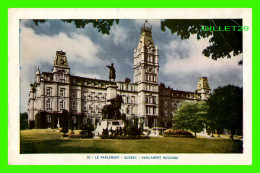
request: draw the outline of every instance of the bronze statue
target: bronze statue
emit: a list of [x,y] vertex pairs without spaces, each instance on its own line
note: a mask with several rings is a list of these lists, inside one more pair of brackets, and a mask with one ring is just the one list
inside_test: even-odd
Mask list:
[[114,65],[112,62],[111,66],[107,66],[110,70],[109,75],[109,79],[110,83],[113,79],[114,82],[116,78],[116,73],[115,75],[116,71],[113,65]]
[[122,119],[120,109],[121,109],[121,105],[123,102],[122,96],[121,95],[117,95],[117,97],[113,99],[109,100],[111,101],[111,104],[107,105],[105,105],[102,109],[102,119]]

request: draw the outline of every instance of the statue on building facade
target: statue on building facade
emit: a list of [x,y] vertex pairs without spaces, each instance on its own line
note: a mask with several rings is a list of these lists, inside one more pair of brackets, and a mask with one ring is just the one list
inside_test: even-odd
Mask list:
[[109,75],[109,79],[110,83],[113,79],[114,82],[116,78],[116,71],[113,65],[114,65],[112,62],[111,66],[107,66],[110,70]]

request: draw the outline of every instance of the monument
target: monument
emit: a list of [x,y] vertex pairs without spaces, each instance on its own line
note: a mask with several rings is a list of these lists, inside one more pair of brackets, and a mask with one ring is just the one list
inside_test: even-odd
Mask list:
[[116,73],[115,69],[113,65],[115,64],[111,63],[111,66],[106,66],[110,69],[109,76],[109,80],[111,83],[112,79],[115,83],[116,76],[115,72]]
[[123,119],[126,117],[122,117],[120,110],[121,109],[121,105],[123,102],[122,96],[117,94],[117,86],[115,82],[116,76],[116,71],[112,62],[111,66],[107,66],[110,70],[109,75],[109,79],[110,83],[107,87],[107,104],[102,109],[102,121],[100,121],[97,125],[97,127],[94,132],[96,138],[97,137],[101,135],[102,135],[104,130],[108,131],[108,135],[113,134],[113,131],[115,131],[119,129],[123,129],[125,125]]

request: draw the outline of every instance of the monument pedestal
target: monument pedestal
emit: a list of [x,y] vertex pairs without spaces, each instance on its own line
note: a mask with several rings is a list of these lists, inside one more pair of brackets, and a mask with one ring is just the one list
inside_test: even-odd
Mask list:
[[113,99],[117,97],[117,90],[118,86],[116,85],[110,84],[112,85],[108,85],[107,88],[107,100],[109,100]]
[[[94,132],[95,137],[97,137],[101,135],[102,135],[103,131],[103,129],[109,129],[107,130],[110,131],[111,130],[112,127],[112,130],[115,130],[118,128],[121,128],[119,127],[124,128],[125,126],[124,121],[122,120],[109,119],[105,119],[103,120],[97,124],[97,127]],[[110,136],[110,132],[109,132],[109,134]]]
[[102,115],[103,120],[97,124],[97,126],[94,132],[94,136],[97,138],[99,136],[103,134],[103,130],[106,129],[108,130],[108,135],[112,134],[111,133],[111,131],[116,131],[116,130],[121,128],[121,131],[124,127],[124,121],[120,119],[121,117],[121,115],[120,110],[122,101],[122,97],[117,95],[117,90],[118,86],[114,83],[109,83],[111,84],[107,86],[107,102],[111,104],[109,104],[105,105],[102,110]]

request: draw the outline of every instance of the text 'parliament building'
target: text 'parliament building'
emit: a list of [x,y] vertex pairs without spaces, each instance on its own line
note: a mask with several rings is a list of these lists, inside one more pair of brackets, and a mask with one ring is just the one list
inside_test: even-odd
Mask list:
[[157,127],[168,128],[172,127],[172,119],[177,110],[178,105],[184,101],[193,101],[206,100],[210,96],[211,90],[206,77],[199,78],[197,89],[193,92],[175,90],[169,87],[165,87],[163,83],[159,83],[159,52],[158,47],[155,47],[152,37],[152,27],[146,22],[141,28],[140,40],[134,52],[134,63],[133,67],[134,73],[134,79],[133,83],[128,77],[125,81],[115,81],[115,75],[113,64],[109,65],[110,73],[114,73],[109,75],[110,80],[103,80],[74,76],[70,74],[70,70],[68,60],[65,52],[61,51],[57,51],[52,72],[40,72],[39,67],[37,70],[35,83],[31,84],[28,105],[29,128],[59,128],[61,115],[63,110],[67,110],[69,114],[75,129],[79,129],[84,124],[90,123],[96,126],[102,119],[102,108],[109,103],[107,102],[119,94],[122,99],[120,113],[133,123],[137,124],[139,128],[148,129]]

